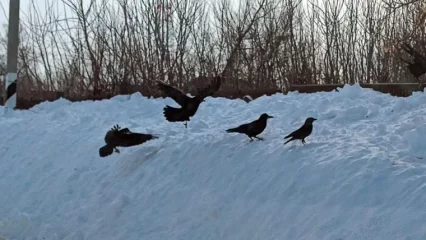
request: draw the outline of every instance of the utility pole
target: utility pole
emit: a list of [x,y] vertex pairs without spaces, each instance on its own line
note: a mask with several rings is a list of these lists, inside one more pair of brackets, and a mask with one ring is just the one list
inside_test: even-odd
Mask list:
[[20,0],[9,0],[9,11],[8,34],[7,57],[7,71],[5,79],[5,86],[6,90],[5,99],[5,114],[10,109],[14,110],[16,108],[17,98],[17,61],[18,57],[19,35],[19,26]]

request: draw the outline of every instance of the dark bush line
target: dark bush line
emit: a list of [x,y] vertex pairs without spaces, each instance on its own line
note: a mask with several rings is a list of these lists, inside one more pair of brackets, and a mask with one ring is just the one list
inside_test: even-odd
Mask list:
[[[22,110],[30,108],[44,101],[54,101],[62,97],[72,102],[91,100],[99,100],[110,99],[118,94],[104,93],[100,93],[90,96],[66,96],[64,92],[44,91],[37,91],[30,94],[25,94],[23,97],[18,95],[17,108]],[[401,83],[397,84],[393,83],[384,83],[382,84],[360,84],[361,87],[365,88],[369,88],[382,93],[388,93],[393,96],[400,97],[407,97],[416,91],[422,91],[426,85],[424,84],[420,86],[416,83]],[[243,90],[245,91],[235,90],[221,90],[215,94],[215,97],[222,97],[230,99],[242,99],[248,94],[253,100],[264,95],[269,96],[278,93],[286,94],[288,92],[284,92],[279,89],[259,89]],[[294,85],[290,86],[289,91],[297,91],[301,93],[329,92],[343,87],[343,84],[331,84],[317,85],[313,84],[311,85]],[[140,90],[136,91],[123,92],[122,95],[132,94],[139,91],[143,96],[157,98],[166,96],[157,91]]]
[[[426,85],[424,84],[420,85],[417,83],[371,83],[373,84],[367,83],[360,83],[359,85],[363,88],[369,88],[382,93],[387,93],[393,96],[400,97],[407,97],[413,94],[413,92],[419,91],[423,91]],[[290,86],[289,91],[297,91],[301,93],[329,92],[335,90],[339,91],[338,88],[343,88],[345,84],[329,84],[319,85],[312,84],[308,85],[294,85]]]
[[[45,92],[34,94],[31,96],[20,97],[18,93],[17,105],[17,109],[24,110],[29,109],[34,106],[42,102],[47,101],[54,101],[62,97],[72,102],[84,101],[89,100],[100,100],[109,99],[117,95],[117,94],[100,93],[95,96],[83,97],[71,97],[67,96],[62,92],[53,92],[45,91]],[[231,91],[220,91],[213,96],[216,97],[223,97],[231,99],[243,99],[247,95],[251,96],[254,99],[266,95],[268,96],[282,92],[278,89],[268,89],[264,90],[249,90],[242,92],[237,90]],[[134,92],[123,93],[122,95],[132,94],[136,92],[140,92],[143,96],[156,98],[165,97],[163,94],[157,93],[146,93],[139,91],[132,91]]]

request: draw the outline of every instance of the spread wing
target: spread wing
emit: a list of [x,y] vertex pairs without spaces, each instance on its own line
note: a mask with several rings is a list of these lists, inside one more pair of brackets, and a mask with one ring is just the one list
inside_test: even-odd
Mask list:
[[186,105],[190,98],[185,93],[178,89],[173,87],[170,85],[166,83],[161,81],[157,81],[157,85],[159,89],[163,92],[169,97],[171,98],[181,106],[185,106]]
[[99,156],[102,157],[106,157],[112,154],[114,150],[111,146],[107,145],[104,146],[100,148],[99,149]]
[[150,140],[159,138],[150,134],[136,133],[129,133],[122,137],[120,140],[119,146],[123,147],[127,147],[139,145],[144,143]]
[[208,96],[211,96],[218,91],[221,85],[222,79],[220,76],[216,76],[210,84],[204,88],[200,89],[198,89],[198,93],[197,97],[200,98],[204,98]]

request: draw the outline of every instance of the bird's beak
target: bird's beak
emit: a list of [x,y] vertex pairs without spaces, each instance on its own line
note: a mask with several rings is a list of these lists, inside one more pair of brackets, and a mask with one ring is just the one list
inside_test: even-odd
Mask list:
[[275,118],[273,116],[269,116],[268,114],[268,118]]
[[318,119],[314,118],[313,117],[313,121],[316,121]]

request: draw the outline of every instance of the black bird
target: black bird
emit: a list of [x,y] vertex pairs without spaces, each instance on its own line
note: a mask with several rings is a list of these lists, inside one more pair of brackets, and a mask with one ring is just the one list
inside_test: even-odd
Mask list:
[[195,97],[190,97],[180,90],[168,84],[161,81],[157,81],[158,88],[182,107],[178,108],[172,107],[167,105],[164,109],[164,115],[167,121],[172,122],[185,122],[185,126],[187,129],[187,122],[190,121],[190,117],[193,117],[197,111],[199,106],[204,100],[207,96],[211,96],[220,89],[221,81],[221,76],[216,76],[212,82],[207,87],[200,89],[198,93]]
[[421,54],[413,48],[413,47],[406,43],[402,44],[402,49],[412,57],[414,58],[414,63],[405,60],[401,57],[399,58],[407,64],[409,70],[413,75],[419,82],[420,85],[421,83],[419,77],[426,73],[426,58]]
[[298,129],[285,137],[283,138],[285,139],[290,138],[287,142],[283,143],[286,144],[291,141],[296,140],[298,139],[302,141],[303,144],[305,144],[305,138],[309,136],[312,132],[313,128],[313,122],[317,120],[318,119],[310,117],[306,119],[304,125],[302,126]]
[[247,135],[253,142],[253,137],[259,140],[263,140],[263,138],[256,136],[263,132],[267,125],[267,119],[272,118],[274,117],[264,113],[258,118],[258,119],[249,123],[240,125],[240,126],[226,130],[226,132],[231,133],[241,133]]
[[114,151],[119,154],[120,152],[116,147],[128,147],[142,144],[147,141],[158,138],[158,137],[154,136],[150,134],[136,133],[132,132],[127,128],[121,129],[120,125],[116,125],[107,132],[104,138],[106,145],[99,149],[99,153],[100,157],[105,157],[111,155]]

